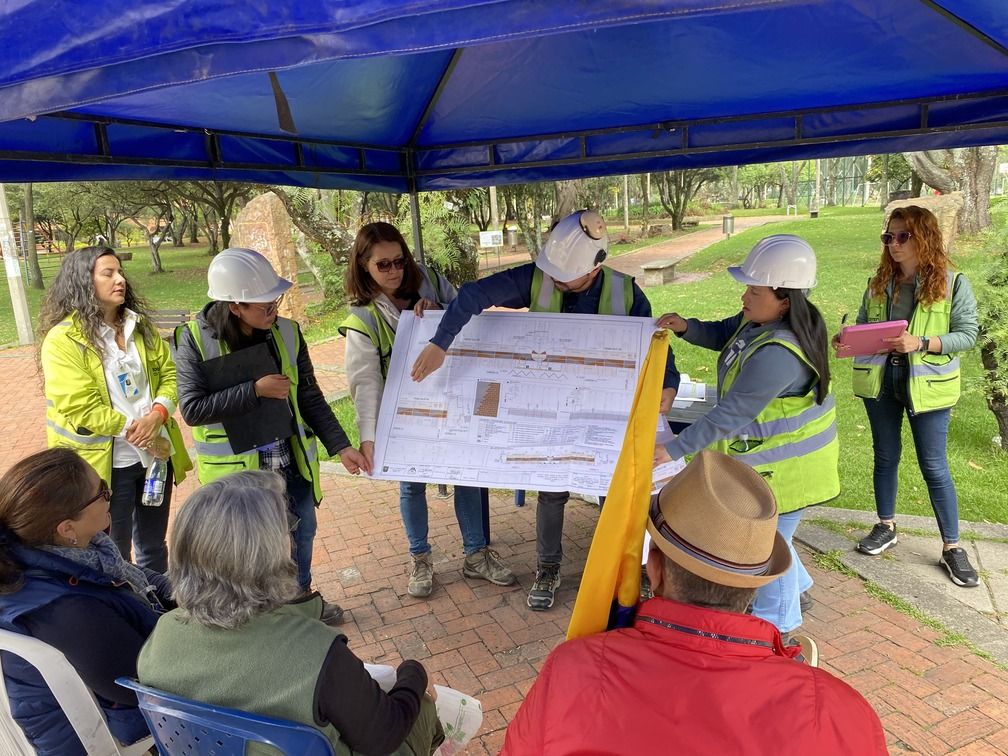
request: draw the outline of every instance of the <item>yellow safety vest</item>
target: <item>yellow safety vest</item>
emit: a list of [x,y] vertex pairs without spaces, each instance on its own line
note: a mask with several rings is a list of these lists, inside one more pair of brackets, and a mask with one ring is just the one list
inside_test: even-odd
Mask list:
[[[957,402],[961,391],[960,361],[957,355],[913,352],[907,354],[909,369],[908,394],[912,412],[920,413],[953,407]],[[928,304],[916,303],[907,329],[911,334],[922,337],[949,333],[952,302],[952,296]],[[888,354],[854,357],[852,386],[854,395],[875,400],[879,395]],[[890,298],[888,290],[883,295],[869,298],[866,305],[867,323],[889,320]],[[947,292],[953,292],[958,273],[949,271],[947,275]]]
[[[712,448],[735,457],[748,464],[763,476],[775,495],[779,512],[783,514],[836,498],[840,492],[838,464],[839,448],[835,418],[835,401],[831,393],[821,405],[816,403],[816,393],[814,384],[805,396],[775,398],[747,425],[739,430],[735,436],[714,442]],[[788,349],[805,364],[814,369],[802,351],[793,333],[788,330],[764,331],[743,347],[742,352],[727,370],[719,390],[719,398],[726,393],[739,375],[744,364],[758,349],[769,344],[778,344]],[[732,347],[738,334],[746,324],[745,320],[722,355]]]
[[[634,295],[633,278],[603,266],[600,272],[603,278],[598,314],[609,315],[628,315],[632,307]],[[552,278],[536,266],[533,275],[529,310],[535,312],[562,312],[563,292],[556,288]]]
[[[289,400],[294,416],[296,432],[290,439],[293,458],[300,474],[311,483],[316,504],[320,503],[322,496],[316,439],[314,434],[305,424],[301,415],[296,396],[298,381],[297,357],[300,347],[300,340],[294,322],[286,318],[278,317],[271,330],[281,361],[280,372],[290,380]],[[205,483],[236,471],[259,469],[259,453],[256,449],[238,454],[233,451],[223,425],[219,423],[209,423],[193,427],[193,435],[197,456],[199,481]],[[181,329],[188,328],[203,359],[208,360],[228,353],[227,345],[214,337],[209,330],[204,330],[195,319],[176,329],[176,339],[181,338]]]

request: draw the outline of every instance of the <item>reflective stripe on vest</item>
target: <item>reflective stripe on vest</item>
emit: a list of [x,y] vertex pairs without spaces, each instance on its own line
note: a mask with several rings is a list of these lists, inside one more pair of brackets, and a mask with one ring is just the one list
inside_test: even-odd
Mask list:
[[[909,368],[908,395],[911,412],[916,413],[948,408],[957,404],[961,391],[961,367],[958,355],[911,352],[906,355]],[[927,305],[917,302],[914,307],[907,330],[913,335],[923,337],[949,333],[951,307],[957,273],[948,270],[946,282],[947,297]],[[852,388],[856,396],[872,399],[879,397],[888,354],[854,357]],[[867,322],[879,322],[889,319],[890,293],[888,287],[884,295],[869,298],[866,306]]]
[[[275,342],[281,355],[281,372],[292,382],[289,397],[295,421],[295,434],[291,436],[290,443],[293,458],[301,476],[312,483],[315,502],[321,501],[321,491],[318,464],[317,443],[313,435],[310,439],[296,400],[298,341],[293,321],[278,317],[272,329]],[[211,464],[200,464],[199,469],[199,480],[204,483],[235,471],[259,468],[259,455],[257,450],[236,454],[232,449],[223,425],[219,423],[210,423],[193,427],[193,439],[198,458],[209,458],[215,461]],[[186,324],[194,338],[197,348],[205,361],[227,353],[226,347],[218,339],[210,337],[204,341],[199,323],[194,319]]]
[[78,434],[64,427],[60,426],[51,419],[47,419],[46,424],[48,429],[57,434],[73,442],[83,444],[102,444],[112,442],[114,438],[110,436],[88,435],[86,436]]
[[[830,393],[821,405],[816,403],[816,384],[803,396],[774,398],[753,421],[738,430],[734,436],[716,442],[712,447],[748,464],[760,473],[774,492],[780,513],[785,513],[835,498],[840,491],[838,466],[839,448],[835,418],[835,398]],[[785,347],[814,372],[814,368],[805,356],[793,332],[786,330],[762,332],[744,345],[734,362],[723,370],[719,398],[729,391],[745,363],[758,349],[773,343]],[[729,351],[736,353],[738,336],[748,324],[744,321],[729,341],[719,360],[719,368]]]
[[[628,315],[633,305],[633,278],[603,266],[599,272],[603,278],[600,298],[597,313],[607,315]],[[533,271],[532,288],[530,295],[530,310],[534,312],[562,312],[563,292],[556,288],[554,280],[537,267]]]

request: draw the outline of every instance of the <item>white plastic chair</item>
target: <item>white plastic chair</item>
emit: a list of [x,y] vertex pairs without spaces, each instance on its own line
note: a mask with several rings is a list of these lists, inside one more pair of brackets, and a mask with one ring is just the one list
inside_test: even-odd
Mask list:
[[[148,736],[131,745],[125,746],[118,743],[110,731],[101,708],[76,671],[60,651],[35,638],[0,629],[0,650],[9,651],[26,660],[39,671],[90,756],[140,756],[153,746],[153,738]],[[16,756],[35,756],[35,752],[12,715],[2,674],[2,660],[0,660],[0,753]]]

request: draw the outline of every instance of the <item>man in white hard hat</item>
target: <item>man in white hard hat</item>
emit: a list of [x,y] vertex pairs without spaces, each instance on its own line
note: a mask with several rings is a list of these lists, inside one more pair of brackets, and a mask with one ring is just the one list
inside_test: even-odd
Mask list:
[[[318,441],[352,473],[369,472],[365,457],[353,447],[318,386],[307,345],[296,321],[278,316],[279,302],[293,283],[278,276],[269,261],[256,250],[230,247],[214,256],[207,273],[209,302],[193,321],[176,328],[175,337],[180,412],[192,429],[197,452],[199,481],[204,483],[241,470],[270,469],[285,478],[290,511],[297,522],[292,532],[294,558],[298,567],[298,580],[304,595],[310,595],[313,542],[317,525],[315,510],[322,496],[317,447]],[[222,421],[257,411],[263,398],[287,400],[292,413],[289,437],[249,451],[234,452]],[[202,367],[203,361],[265,343],[276,369],[254,381],[250,380],[213,392]],[[338,605],[323,601],[323,621],[334,625],[342,621],[343,610]]]
[[888,753],[879,716],[856,690],[816,665],[817,650],[810,638],[788,646],[771,623],[743,613],[757,590],[785,573],[791,560],[788,545],[776,529],[778,515],[773,493],[760,475],[748,465],[716,451],[703,450],[652,499],[646,527],[652,539],[646,567],[656,596],[639,605],[633,626],[570,640],[554,649],[507,730],[501,756],[559,756],[584,753],[639,754],[663,753],[868,755]]
[[[609,241],[604,219],[593,211],[578,211],[561,219],[551,232],[545,245],[536,260],[463,285],[445,312],[435,335],[418,357],[412,369],[412,379],[420,381],[440,367],[453,340],[470,319],[490,307],[527,308],[532,311],[652,317],[650,303],[632,278],[602,265],[608,254]],[[537,540],[537,574],[526,603],[532,610],[546,610],[553,606],[560,581],[559,569],[563,556],[561,541],[565,507],[570,492],[539,491],[536,514]],[[662,398],[663,412],[670,407],[680,381],[673,354],[669,349]]]

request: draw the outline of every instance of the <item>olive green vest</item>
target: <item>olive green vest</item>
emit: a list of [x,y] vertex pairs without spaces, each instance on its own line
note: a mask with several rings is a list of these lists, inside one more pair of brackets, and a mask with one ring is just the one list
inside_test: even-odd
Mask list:
[[[835,498],[840,492],[838,464],[839,448],[835,418],[835,401],[831,393],[821,405],[815,402],[816,392],[814,384],[805,396],[775,398],[746,426],[738,430],[735,436],[717,441],[711,447],[745,462],[761,474],[775,494],[779,513],[783,514]],[[786,348],[814,371],[791,330],[764,331],[743,347],[742,352],[727,369],[718,391],[719,399],[730,389],[746,361],[760,348],[770,344],[777,344]],[[730,350],[745,322],[728,343]]]
[[[294,461],[302,477],[311,483],[316,504],[322,500],[316,437],[304,423],[297,401],[298,374],[297,357],[300,347],[300,339],[294,322],[286,318],[278,317],[271,330],[281,361],[280,372],[290,380],[289,402],[294,416],[296,431],[289,440]],[[255,450],[236,454],[232,449],[222,423],[209,423],[192,427],[198,465],[198,478],[203,484],[237,471],[259,469],[259,452]],[[203,330],[195,319],[176,328],[176,343],[182,334],[180,329],[188,328],[203,359],[208,360],[228,353],[227,345]]]
[[[316,596],[313,600],[282,606],[266,614],[257,616],[236,629],[208,627],[194,621],[183,622],[187,614],[178,608],[162,616],[139,654],[136,671],[142,683],[186,698],[303,723],[320,729],[332,744],[336,754],[347,756],[352,752],[331,724],[320,728],[314,721],[314,693],[320,670],[332,644],[340,634],[317,619],[321,613],[321,598]],[[277,754],[277,750],[270,746],[249,744],[248,754]]]
[[[960,361],[957,355],[914,352],[907,354],[909,369],[908,394],[911,410],[914,414],[952,407],[958,402],[961,389]],[[929,304],[916,302],[907,330],[915,336],[924,337],[946,334],[950,329],[952,295]],[[854,357],[852,386],[854,395],[875,400],[879,395],[888,354]],[[890,297],[888,289],[885,294],[867,299],[867,323],[889,320]],[[958,274],[949,270],[947,276],[946,291],[953,292]]]
[[[603,266],[600,273],[603,278],[598,314],[609,315],[628,315],[632,307],[634,295],[633,278]],[[529,311],[562,313],[563,292],[556,288],[552,278],[536,267],[533,274]]]

